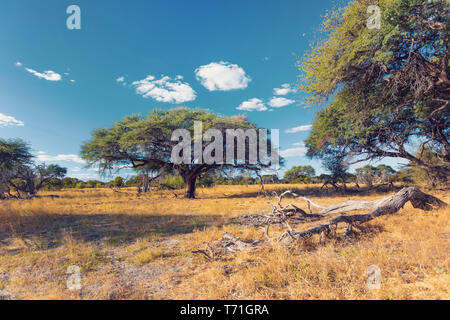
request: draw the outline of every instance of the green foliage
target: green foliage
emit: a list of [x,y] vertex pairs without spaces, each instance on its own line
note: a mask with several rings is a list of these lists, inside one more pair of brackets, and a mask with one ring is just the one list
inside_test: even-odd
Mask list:
[[[153,110],[145,119],[136,115],[127,117],[116,123],[110,128],[98,129],[92,133],[92,139],[81,146],[81,156],[91,165],[98,164],[100,169],[104,171],[114,170],[123,165],[127,165],[137,170],[146,170],[180,174],[187,186],[187,197],[192,198],[195,194],[195,186],[197,178],[208,172],[230,168],[257,170],[267,166],[260,161],[256,164],[239,164],[236,158],[234,164],[197,164],[193,161],[189,164],[173,164],[171,157],[172,148],[179,143],[171,140],[172,134],[176,129],[187,129],[191,134],[192,142],[194,138],[194,121],[201,121],[203,125],[203,131],[210,129],[219,129],[225,138],[225,129],[259,129],[242,116],[229,117],[219,116],[203,110],[193,110],[186,108],[176,108],[169,110]],[[225,154],[230,145],[224,139],[223,149]],[[203,147],[208,146],[209,142],[204,142]],[[270,139],[268,144],[270,152]]]
[[332,182],[336,183],[340,180],[345,181],[347,174],[348,166],[344,160],[346,154],[337,149],[329,149],[323,156],[323,166],[330,174]]
[[25,142],[19,139],[4,140],[0,138],[0,170],[11,170],[22,166],[31,164],[33,156],[31,155],[29,147]]
[[110,183],[112,187],[120,188],[124,186],[125,182],[124,184],[124,179],[121,177],[119,176],[117,177]]
[[[312,49],[299,64],[302,74],[301,89],[310,93],[310,103],[323,103],[331,99],[327,107],[318,112],[310,136],[306,142],[309,156],[323,157],[330,149],[339,149],[355,161],[388,157],[398,157],[408,159],[416,166],[426,170],[450,174],[446,165],[438,164],[417,157],[407,151],[409,143],[419,140],[448,163],[450,159],[450,145],[448,141],[450,126],[450,114],[448,90],[450,83],[447,76],[450,66],[448,53],[450,17],[446,1],[392,0],[360,0],[350,2],[347,7],[333,11],[324,18],[323,39],[313,44]],[[381,30],[366,28],[368,5],[379,5],[382,13]]]
[[50,190],[54,190],[62,187],[61,179],[66,175],[67,169],[54,164],[47,166],[44,164],[35,165],[32,160],[33,157],[30,152],[29,147],[26,143],[19,139],[11,140],[0,139],[0,198],[11,197],[11,190],[16,192],[15,197],[31,197],[35,195],[37,191],[44,187]]
[[410,183],[414,182],[413,175],[411,169],[404,169],[400,170],[391,177],[393,182]]
[[183,178],[179,175],[168,175],[166,176],[160,180],[160,189],[182,189],[184,185],[184,183]]
[[84,186],[81,188],[100,188],[104,186],[104,185],[101,181],[95,180],[89,180],[82,184]]
[[45,186],[48,189],[54,190],[63,185],[61,179],[63,179],[67,173],[67,168],[65,168],[55,164],[51,164],[47,166],[44,164],[36,166],[36,171],[35,186],[36,190],[38,190]]
[[74,178],[66,177],[62,179],[62,182],[63,188],[76,188],[77,184],[79,183],[83,183],[83,182],[76,178]]
[[41,188],[42,190],[53,191],[60,190],[64,187],[63,182],[61,179],[56,178],[52,178],[47,180],[42,184]]
[[81,181],[77,183],[75,187],[77,189],[84,189],[85,187],[85,183]]
[[284,178],[292,183],[310,183],[311,181],[310,177],[311,178],[315,176],[315,172],[314,168],[308,165],[304,166],[295,166],[285,172],[284,177]]
[[393,168],[387,165],[382,164],[376,167],[369,165],[367,165],[361,168],[358,168],[355,170],[357,178],[357,182],[365,184],[371,186],[376,183],[380,182],[384,183],[392,181],[391,176],[397,172]]
[[[440,172],[430,172],[421,168],[414,166],[410,167],[410,175],[413,181],[417,184],[426,185],[434,187],[438,185],[445,185],[448,181],[448,175],[444,174]],[[445,166],[450,169],[450,164],[445,162],[440,158],[433,152],[428,148],[424,148],[415,155],[420,159],[433,164],[438,165]]]

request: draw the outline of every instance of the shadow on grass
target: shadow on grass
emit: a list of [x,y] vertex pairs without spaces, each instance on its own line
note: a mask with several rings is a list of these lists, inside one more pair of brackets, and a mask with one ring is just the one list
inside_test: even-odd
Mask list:
[[14,221],[0,221],[0,241],[10,238],[37,239],[46,244],[46,248],[58,247],[67,239],[72,239],[76,241],[93,242],[105,241],[111,245],[118,245],[133,242],[140,238],[148,238],[153,236],[162,237],[190,233],[197,229],[202,229],[206,227],[220,225],[225,223],[221,217],[208,215],[138,215],[116,214],[95,214],[87,215],[65,214],[19,217]]

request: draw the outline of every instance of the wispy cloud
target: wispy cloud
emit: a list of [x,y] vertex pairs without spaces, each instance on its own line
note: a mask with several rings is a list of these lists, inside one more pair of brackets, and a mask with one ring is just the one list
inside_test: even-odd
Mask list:
[[124,82],[125,81],[125,77],[123,76],[119,77],[116,79],[116,82]]
[[269,101],[268,105],[274,108],[280,108],[294,103],[296,101],[282,97],[274,97]]
[[253,99],[248,100],[241,103],[241,105],[237,107],[237,110],[250,111],[265,111],[268,109],[263,102],[263,101],[257,98],[253,98]]
[[71,176],[69,177],[74,178],[86,181],[87,180],[104,180],[99,174],[85,173],[81,173],[77,172],[73,173],[69,171],[68,176]]
[[24,126],[24,122],[18,120],[11,116],[8,116],[4,114],[0,113],[0,127],[5,127],[20,126]]
[[294,146],[299,146],[295,148],[291,148],[281,151],[280,150],[280,155],[287,158],[290,157],[296,157],[305,156],[307,152],[307,149],[304,143],[304,142],[293,143]]
[[296,89],[292,87],[292,85],[288,83],[286,83],[281,85],[281,88],[274,88],[274,95],[280,96],[287,95],[287,94],[296,92]]
[[42,162],[72,162],[76,163],[85,164],[86,162],[77,155],[73,154],[59,154],[55,156],[53,156],[49,155],[42,151],[41,150],[38,154],[37,159]]
[[285,130],[285,133],[294,133],[307,131],[311,130],[312,126],[313,125],[301,125],[303,126],[296,127],[289,129]]
[[17,67],[22,67],[23,64],[22,63],[18,61],[17,63],[16,61],[14,65]]
[[49,70],[42,73],[39,72],[29,68],[25,68],[26,71],[30,73],[39,78],[41,78],[50,81],[61,81],[62,77],[61,75],[53,71]]
[[220,61],[222,62],[213,62],[207,65],[201,66],[195,70],[196,78],[204,87],[210,91],[227,91],[237,89],[243,89],[247,88],[248,84],[252,79],[248,76],[247,76],[243,68],[242,68],[236,64],[232,64],[228,62]]
[[154,76],[150,75],[145,78],[145,79],[131,83],[136,87],[136,92],[146,98],[154,98],[156,101],[172,103],[181,103],[196,100],[196,93],[187,82],[182,82],[182,76],[177,76],[174,80],[167,76],[163,76],[158,81]]

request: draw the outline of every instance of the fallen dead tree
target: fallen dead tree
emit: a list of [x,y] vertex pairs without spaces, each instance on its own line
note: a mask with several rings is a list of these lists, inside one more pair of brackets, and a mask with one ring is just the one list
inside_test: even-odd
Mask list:
[[[435,197],[424,193],[415,187],[408,187],[401,190],[395,194],[384,198],[372,201],[356,200],[352,200],[326,207],[320,205],[305,197],[300,196],[290,191],[286,191],[280,195],[274,194],[279,202],[275,205],[271,204],[272,208],[270,213],[242,216],[232,220],[245,225],[250,225],[264,229],[264,233],[268,241],[272,241],[269,232],[270,226],[276,224],[282,225],[287,229],[278,239],[279,242],[285,239],[295,240],[308,238],[316,234],[329,237],[336,233],[337,228],[339,223],[345,223],[346,225],[344,236],[348,235],[354,232],[352,228],[361,229],[360,225],[366,222],[381,216],[394,213],[400,210],[407,202],[411,202],[412,206],[426,211],[446,206],[446,203]],[[321,220],[332,215],[365,210],[372,210],[368,213],[352,215],[342,215],[335,217],[324,223],[306,230],[296,231],[290,225]],[[308,213],[292,204],[282,205],[283,196],[291,195],[297,198],[307,201],[308,209]],[[313,213],[312,207],[316,207],[320,209],[318,213]]]
[[351,212],[351,211],[372,210],[371,212],[364,214],[348,215],[350,216],[342,215],[338,216],[330,220],[325,223],[306,230],[293,232],[289,230],[280,237],[279,241],[288,236],[294,239],[308,238],[315,234],[330,235],[336,230],[339,223],[346,223],[346,234],[350,234],[357,225],[367,222],[381,216],[398,212],[409,200],[414,208],[418,208],[428,212],[434,208],[441,208],[448,205],[436,197],[424,193],[415,187],[404,188],[394,195],[373,201],[358,201],[354,200],[335,205],[322,209],[319,215],[326,216],[333,214]]

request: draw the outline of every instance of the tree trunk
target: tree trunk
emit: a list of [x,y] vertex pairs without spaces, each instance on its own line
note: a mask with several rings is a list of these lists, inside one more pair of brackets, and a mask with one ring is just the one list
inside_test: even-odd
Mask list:
[[142,174],[142,190],[144,193],[148,193],[150,189],[150,181],[149,177],[147,173],[143,173],[145,174]]
[[189,177],[185,177],[184,180],[186,185],[186,189],[185,198],[190,199],[195,199],[195,195],[196,183],[197,178],[196,176],[192,177],[193,176],[187,176]]

